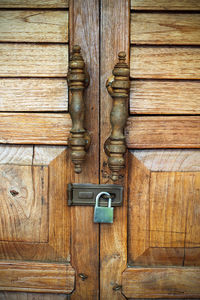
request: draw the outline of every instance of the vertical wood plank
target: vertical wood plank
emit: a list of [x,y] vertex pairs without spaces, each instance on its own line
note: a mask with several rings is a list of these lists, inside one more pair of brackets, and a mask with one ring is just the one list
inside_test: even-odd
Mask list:
[[[127,55],[127,62],[129,62],[129,16],[130,12],[129,5],[129,1],[119,0],[102,0],[101,3],[101,80],[101,95],[100,93],[101,101],[100,105],[102,109],[100,113],[101,117],[101,140],[100,144],[101,154],[101,183],[113,183],[108,177],[109,171],[106,166],[107,158],[103,150],[104,148],[104,144],[110,133],[110,113],[112,106],[112,99],[109,95],[106,89],[106,81],[112,74],[112,70],[117,60],[118,52],[125,51]],[[101,225],[100,250],[100,259],[101,263],[100,276],[101,287],[100,288],[100,299],[113,300],[117,299],[118,300],[124,299],[120,289],[122,273],[126,266],[127,256],[126,252],[127,250],[127,215],[126,192],[124,190],[124,202],[123,207],[116,208],[114,211],[114,223],[111,225],[105,224]],[[117,183],[121,184],[126,183],[126,173],[123,181],[121,180]]]
[[150,242],[149,235],[149,197],[150,175],[150,171],[134,156],[130,152],[128,166],[129,164],[129,178],[128,182],[129,186],[129,195],[128,193],[129,202],[128,206],[129,208],[128,215],[129,213],[128,228],[128,262],[131,263],[137,260],[149,247]]
[[[69,162],[69,168],[71,168],[71,182],[82,183],[98,183],[99,167],[99,91],[99,0],[90,1],[74,0],[70,2],[70,50],[74,44],[80,45],[82,49],[82,54],[85,61],[90,77],[90,84],[85,93],[86,114],[85,123],[85,128],[90,132],[92,139],[91,145],[84,164],[82,173],[79,175],[74,175],[73,166]],[[76,271],[76,287],[74,292],[71,296],[72,300],[83,300],[98,299],[99,253],[99,226],[93,223],[93,207],[77,207],[71,207],[71,212],[72,230],[71,234],[72,250],[72,264]],[[86,280],[82,280],[79,274],[84,274],[88,276]]]

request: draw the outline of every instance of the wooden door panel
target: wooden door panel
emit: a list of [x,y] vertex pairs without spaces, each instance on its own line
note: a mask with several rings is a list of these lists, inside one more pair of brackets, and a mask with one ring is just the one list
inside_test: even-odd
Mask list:
[[7,43],[1,43],[0,46],[1,55],[0,58],[0,77],[63,77],[67,77],[68,63],[68,44],[38,44],[30,43],[32,44],[14,43],[15,44]]
[[[130,155],[130,169],[129,182],[130,186],[129,195],[129,224],[128,228],[129,232],[128,263],[135,265],[184,265],[185,255],[185,251],[189,248],[200,248],[199,232],[200,220],[198,213],[200,204],[199,200],[200,176],[200,167],[199,154],[199,150],[143,150],[145,151],[135,150]],[[170,153],[172,156],[170,160]]]
[[48,167],[33,166],[26,166],[0,165],[0,179],[1,185],[0,189],[1,197],[1,220],[0,239],[1,241],[26,242],[30,242],[47,243],[49,234],[46,229],[47,220],[47,210],[49,205],[48,200]]
[[127,144],[128,148],[192,148],[200,148],[200,117],[198,116],[158,116],[149,116],[147,117],[137,116],[135,117],[129,117],[127,124],[126,131]]
[[[70,211],[67,205],[66,197],[67,187],[69,180],[68,165],[69,161],[67,147],[24,146],[1,146],[0,149],[2,158],[0,167],[1,187],[1,204],[0,257],[2,260],[0,264],[0,289],[6,290],[27,291],[41,291],[45,292],[50,291],[54,293],[68,293],[72,291],[74,287],[74,271],[70,264]],[[10,161],[3,159],[8,153]]]
[[197,14],[168,13],[141,13],[133,12],[131,15],[131,30],[130,35],[131,43],[136,44],[153,44],[160,45],[164,44],[181,45],[197,45],[200,43],[198,38],[200,34],[200,16],[197,12]]
[[44,294],[34,293],[14,292],[0,292],[0,300],[37,300],[69,300],[70,298],[70,296],[68,295],[58,294],[42,293]]
[[131,63],[130,68],[130,76],[133,78],[143,78],[182,79],[200,79],[200,71],[199,67],[200,61],[200,49],[196,47],[162,47],[148,46],[150,47],[142,46],[131,46],[131,55],[130,59]]
[[63,11],[41,10],[33,11],[35,10],[18,10],[12,11],[8,10],[0,11],[0,42],[57,42],[64,43],[68,42],[68,11],[64,10]]
[[37,0],[33,1],[29,0],[1,0],[0,5],[1,8],[68,8],[69,6],[69,0],[44,0],[46,1]]
[[200,276],[200,271],[198,267],[197,271],[195,268],[154,268],[156,269],[148,268],[139,268],[137,269],[127,269],[123,274],[123,294],[128,298],[154,298],[186,298],[190,297],[199,299],[200,288],[199,284]]
[[178,115],[185,114],[200,114],[200,81],[194,81],[174,80],[131,80],[130,99],[130,114],[168,114],[174,114]]
[[200,293],[200,274],[199,270],[200,244],[199,228],[200,224],[199,210],[200,204],[200,160],[199,150],[134,150],[129,153],[129,176],[128,183],[129,187],[128,196],[128,267],[124,272],[122,278],[123,294],[129,298],[160,298],[164,297],[173,298],[179,298],[186,297],[197,298]]
[[71,127],[72,122],[69,113],[29,113],[0,113],[0,120],[1,118],[0,126],[0,130],[1,134],[0,139],[0,143],[21,144],[40,144],[63,145],[67,145]]
[[67,80],[65,79],[47,78],[43,79],[39,78],[11,78],[0,79],[0,110],[6,112],[41,112],[68,111],[68,93]]
[[144,1],[138,0],[131,0],[131,9],[138,10],[155,10],[164,11],[168,10],[177,11],[175,10],[182,11],[191,11],[189,10],[194,11],[200,9],[200,4],[198,1],[194,0],[173,0],[175,1],[167,0],[142,0]]

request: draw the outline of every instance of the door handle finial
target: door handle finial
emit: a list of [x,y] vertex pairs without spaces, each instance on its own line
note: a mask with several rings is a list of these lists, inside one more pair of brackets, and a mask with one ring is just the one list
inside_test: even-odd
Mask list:
[[67,77],[68,85],[69,89],[71,93],[71,101],[69,107],[69,111],[72,121],[72,128],[70,132],[71,134],[69,140],[69,145],[71,149],[71,159],[75,166],[75,172],[79,174],[82,172],[82,164],[85,159],[86,151],[88,150],[90,143],[90,137],[88,133],[84,127],[85,109],[85,103],[83,95],[84,93],[84,89],[88,87],[89,83],[89,75],[85,68],[85,63],[82,56],[81,51],[81,46],[75,45],[70,56],[69,69]]
[[108,165],[112,173],[111,178],[113,181],[117,181],[119,177],[119,171],[123,168],[125,163],[124,159],[124,155],[126,151],[126,144],[125,140],[124,129],[127,119],[128,114],[127,103],[130,87],[130,70],[128,64],[124,61],[126,61],[126,52],[119,52],[118,57],[118,62],[115,66],[113,70],[113,75],[107,80],[106,85],[107,89],[109,93],[113,99],[113,104],[112,109],[110,115],[110,120],[112,129],[110,137],[107,139],[104,145],[105,151],[108,157]]

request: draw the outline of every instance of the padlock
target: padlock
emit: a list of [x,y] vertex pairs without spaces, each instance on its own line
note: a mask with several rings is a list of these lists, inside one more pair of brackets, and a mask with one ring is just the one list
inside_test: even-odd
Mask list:
[[[111,200],[112,202],[111,195],[109,193],[105,192],[100,192],[96,197],[96,202],[94,212],[94,223],[113,223],[113,207],[111,207]],[[103,207],[99,206],[99,200],[102,195],[106,195],[109,196],[108,203],[108,207]]]

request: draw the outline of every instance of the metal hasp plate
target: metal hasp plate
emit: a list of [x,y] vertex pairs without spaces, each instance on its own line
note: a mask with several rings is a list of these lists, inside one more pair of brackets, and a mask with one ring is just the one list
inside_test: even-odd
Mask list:
[[[123,187],[118,185],[109,185],[85,184],[68,184],[68,205],[71,206],[95,206],[96,200],[96,196],[101,192],[107,192],[111,195],[112,201],[112,207],[118,206],[122,206],[123,198]],[[107,206],[108,204],[108,200],[103,200],[103,199],[105,195],[103,195],[99,202],[101,206]]]

